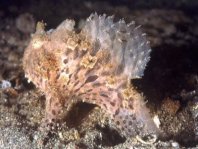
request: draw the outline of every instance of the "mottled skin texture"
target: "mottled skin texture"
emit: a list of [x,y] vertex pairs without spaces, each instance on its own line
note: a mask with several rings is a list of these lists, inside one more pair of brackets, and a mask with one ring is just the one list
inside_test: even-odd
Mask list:
[[[63,118],[65,113],[63,112],[68,106],[74,102],[82,101],[95,104],[104,109],[115,122],[117,126],[122,133],[128,136],[141,135],[156,133],[156,128],[143,101],[143,97],[138,93],[135,90],[130,83],[130,80],[127,75],[123,73],[122,65],[118,64],[114,58],[110,53],[111,50],[100,50],[96,51],[96,43],[91,43],[89,39],[85,36],[83,32],[77,33],[68,27],[63,28],[59,27],[51,32],[44,32],[44,23],[38,23],[36,33],[33,35],[30,43],[26,49],[24,55],[23,64],[25,72],[27,78],[35,84],[39,89],[45,93],[46,97],[46,108],[45,123],[51,123]],[[72,22],[70,19],[68,24]]]

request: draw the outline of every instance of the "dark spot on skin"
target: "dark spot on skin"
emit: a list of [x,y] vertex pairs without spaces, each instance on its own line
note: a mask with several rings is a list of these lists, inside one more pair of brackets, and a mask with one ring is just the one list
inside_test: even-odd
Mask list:
[[52,114],[55,115],[56,113],[56,111],[54,110],[52,110]]
[[120,125],[120,122],[118,121],[115,122],[117,123],[115,124]]
[[124,108],[123,104],[121,104],[120,107],[123,108]]
[[95,83],[93,83],[92,86],[95,87],[101,86],[101,83],[97,82]]
[[123,99],[122,95],[123,94],[119,93],[117,95],[119,99]]
[[93,76],[89,76],[86,80],[85,83],[93,82],[99,77],[96,75],[91,75]]
[[57,114],[60,114],[61,112],[62,111],[57,111]]
[[132,109],[134,109],[132,104],[129,104],[129,108]]
[[[80,96],[85,94],[87,93],[79,93],[78,96]],[[77,90],[79,90],[78,88]],[[76,93],[76,90],[75,91]]]
[[42,78],[40,78],[40,82],[42,82]]
[[109,103],[113,106],[115,106],[115,102],[111,102]]
[[77,80],[78,78],[78,74],[80,70],[80,67],[78,67],[74,74],[74,79]]
[[132,125],[132,121],[128,121],[130,122],[127,124]]
[[67,83],[67,86],[70,82],[70,78]]
[[84,83],[79,87],[81,88],[86,84]]
[[131,133],[131,129],[128,129],[128,132]]
[[75,49],[73,56],[73,59],[76,59],[78,56],[78,49]]
[[108,88],[108,91],[114,91],[114,89],[110,88]]
[[45,119],[45,123],[49,123],[49,119]]
[[126,120],[125,121],[124,119],[123,124],[126,124]]
[[65,72],[68,74],[69,74],[69,68],[66,68]]
[[78,83],[79,85],[79,82],[81,81],[77,80],[74,85],[75,87]]
[[71,78],[72,74],[70,74],[69,76],[69,80]]
[[[85,76],[88,76],[93,70],[94,69],[90,69],[86,71]],[[94,66],[94,68],[95,68],[95,67]]]
[[[76,92],[77,92],[81,89],[79,88],[78,88],[73,91]],[[79,96],[85,94],[87,93],[80,93]]]
[[94,89],[88,89],[90,90],[86,90],[86,92],[90,92]]
[[107,76],[111,74],[109,73],[111,72],[105,71],[104,72],[103,71],[101,75],[103,76]]
[[108,95],[101,93],[100,92],[100,96],[107,98],[110,97]]
[[67,48],[67,52],[66,50],[65,55],[67,55],[67,56],[73,51],[69,48]]
[[50,76],[50,71],[51,70],[47,69],[47,77],[49,80]]
[[106,104],[103,104],[103,105],[107,110],[107,108]]
[[116,110],[115,115],[118,115],[119,114],[119,110],[120,109]]
[[58,80],[60,76],[60,74],[59,72],[56,76],[56,80]]
[[86,51],[82,50],[80,50],[79,57],[83,57],[86,53]]
[[123,116],[119,116],[119,118],[123,120]]
[[57,72],[61,70],[59,69],[58,67],[56,70]]
[[97,93],[91,93],[95,96],[97,96]]
[[58,105],[59,107],[59,103],[57,102],[53,105],[57,107]]
[[65,65],[66,64],[68,63],[68,59],[64,59],[63,61]]

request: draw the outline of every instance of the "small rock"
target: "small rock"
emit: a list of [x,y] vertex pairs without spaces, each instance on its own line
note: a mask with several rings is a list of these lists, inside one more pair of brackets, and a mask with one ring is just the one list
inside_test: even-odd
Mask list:
[[16,25],[17,29],[24,33],[33,33],[35,29],[35,24],[36,24],[34,19],[32,15],[28,13],[23,13],[25,14],[21,14],[16,20]]
[[9,88],[11,87],[11,83],[10,82],[6,80],[2,80],[0,85],[0,89],[4,89]]

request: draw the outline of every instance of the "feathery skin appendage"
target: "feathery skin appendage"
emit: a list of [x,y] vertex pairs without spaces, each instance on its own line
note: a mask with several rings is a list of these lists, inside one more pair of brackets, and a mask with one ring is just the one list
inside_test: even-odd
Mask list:
[[114,121],[118,128],[127,136],[141,135],[153,133],[157,133],[157,129],[149,114],[149,110],[145,106],[143,97],[130,85],[130,79],[138,78],[142,76],[146,64],[149,60],[150,48],[148,43],[145,37],[135,25],[134,23],[126,24],[123,19],[117,22],[113,22],[113,17],[106,17],[106,15],[99,16],[96,14],[92,14],[87,20],[80,33],[76,33],[74,28],[75,22],[72,20],[67,20],[60,24],[56,29],[45,32],[43,23],[38,24],[36,33],[32,36],[32,40],[26,49],[24,55],[23,64],[26,76],[32,82],[46,94],[46,112],[45,119],[49,122],[53,122],[62,119],[65,114],[65,109],[75,101],[82,101],[95,104],[105,110]]

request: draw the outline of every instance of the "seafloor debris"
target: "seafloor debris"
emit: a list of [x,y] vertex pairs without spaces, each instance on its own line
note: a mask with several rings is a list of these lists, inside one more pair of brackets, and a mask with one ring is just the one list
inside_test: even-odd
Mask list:
[[34,31],[35,27],[35,20],[34,20],[32,15],[28,13],[23,13],[25,14],[21,14],[16,20],[16,26],[18,30],[24,33],[32,33]]
[[157,134],[158,130],[153,121],[145,105],[143,96],[137,92],[131,84],[129,80],[136,78],[140,78],[143,74],[146,65],[149,60],[150,50],[149,42],[146,39],[145,34],[141,33],[139,26],[137,28],[134,22],[127,24],[123,20],[113,23],[113,17],[108,17],[105,15],[99,16],[96,14],[92,14],[86,21],[80,32],[76,32],[74,27],[75,23],[73,20],[64,20],[56,29],[45,32],[43,23],[39,22],[37,25],[36,33],[32,36],[31,42],[25,51],[23,62],[26,77],[45,93],[46,97],[46,108],[45,123],[51,123],[63,118],[65,113],[64,110],[71,104],[75,102],[82,101],[95,104],[104,109],[115,122],[116,125],[123,134],[127,136],[154,134]]
[[6,80],[2,80],[0,84],[0,89],[4,89],[9,88],[11,87],[11,83],[10,82]]
[[180,107],[180,102],[177,100],[174,101],[174,100],[168,97],[169,98],[164,99],[162,103],[161,109],[167,113],[171,115],[175,115],[179,109]]

